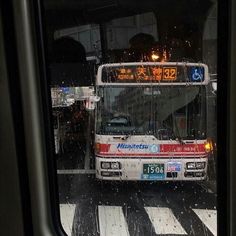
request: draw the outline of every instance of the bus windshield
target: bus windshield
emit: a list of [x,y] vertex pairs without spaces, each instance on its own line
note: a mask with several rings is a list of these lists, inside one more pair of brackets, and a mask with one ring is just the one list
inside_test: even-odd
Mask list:
[[98,104],[96,130],[97,134],[112,135],[154,135],[157,139],[166,140],[181,138],[182,139],[206,139],[206,103],[204,95],[206,91],[204,86],[174,85],[176,86],[142,86],[138,87],[130,86],[110,86],[98,87],[98,93],[101,98],[100,102]]

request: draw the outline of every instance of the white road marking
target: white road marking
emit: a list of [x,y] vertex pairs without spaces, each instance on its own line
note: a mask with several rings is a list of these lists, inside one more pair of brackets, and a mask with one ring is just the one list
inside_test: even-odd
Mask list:
[[60,211],[61,223],[62,225],[64,230],[67,234],[69,236],[72,234],[72,229],[74,216],[75,210],[76,205],[74,204],[60,204]]
[[155,207],[145,207],[145,209],[149,217],[149,218],[153,225],[156,234],[172,234],[187,235],[186,231],[183,229],[181,225],[176,218],[171,210],[172,209],[167,208]]
[[122,207],[118,206],[103,206],[99,205],[98,208],[99,225],[100,229],[100,236],[129,236],[128,226],[127,225],[122,209]]
[[211,232],[213,235],[217,236],[217,210],[198,209],[193,209],[193,210],[195,213],[200,219]]
[[96,173],[94,169],[70,169],[64,170],[58,169],[57,172],[57,174],[94,174]]
[[[104,206],[98,205],[98,216],[100,232],[100,236],[129,236],[128,227],[124,216],[123,211],[121,206]],[[144,207],[154,228],[156,234],[170,234],[187,235],[186,231],[183,228],[174,215],[171,209],[167,208],[155,207]],[[209,229],[214,236],[217,236],[217,210],[197,209],[192,209],[206,227]],[[73,221],[75,212],[76,204],[60,204],[60,213],[61,221],[63,228],[67,234],[69,236],[72,234]]]

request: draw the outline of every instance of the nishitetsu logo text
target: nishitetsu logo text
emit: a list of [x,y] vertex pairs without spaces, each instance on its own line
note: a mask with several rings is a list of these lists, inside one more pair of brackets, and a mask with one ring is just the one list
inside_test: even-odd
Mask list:
[[144,144],[129,144],[119,143],[117,146],[118,149],[148,149],[149,146]]

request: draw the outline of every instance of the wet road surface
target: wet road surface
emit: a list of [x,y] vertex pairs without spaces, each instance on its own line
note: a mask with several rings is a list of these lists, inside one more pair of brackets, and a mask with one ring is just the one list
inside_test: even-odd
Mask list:
[[195,235],[199,236],[208,235],[216,235],[216,215],[217,211],[216,202],[216,194],[210,189],[204,185],[193,182],[171,182],[167,183],[161,182],[101,182],[95,179],[95,175],[77,174],[70,175],[66,174],[58,174],[59,188],[59,193],[61,210],[62,224],[69,235],[91,235],[102,236],[135,235],[139,236],[158,235]]

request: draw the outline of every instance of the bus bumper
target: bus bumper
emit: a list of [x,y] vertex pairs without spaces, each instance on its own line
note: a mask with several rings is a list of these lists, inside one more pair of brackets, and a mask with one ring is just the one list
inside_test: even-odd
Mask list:
[[185,158],[175,159],[171,158],[159,159],[146,159],[116,158],[110,158],[96,157],[96,178],[103,180],[120,180],[143,181],[198,181],[205,180],[207,176],[207,172],[208,160],[207,155],[202,157]]

